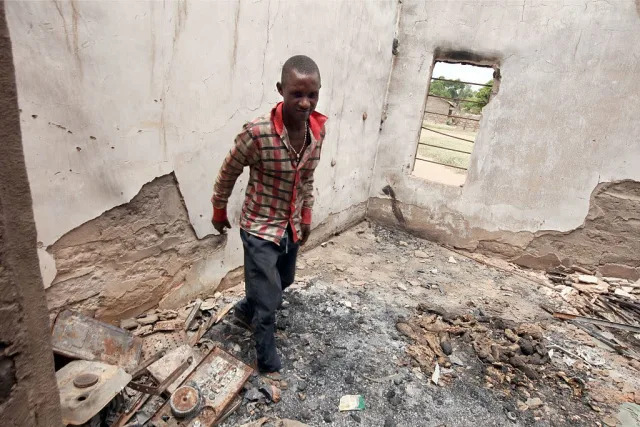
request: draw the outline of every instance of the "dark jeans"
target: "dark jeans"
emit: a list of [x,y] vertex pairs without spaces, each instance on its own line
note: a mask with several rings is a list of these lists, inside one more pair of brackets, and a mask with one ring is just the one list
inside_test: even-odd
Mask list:
[[252,235],[243,230],[240,231],[244,249],[245,290],[246,296],[235,307],[236,315],[250,323],[253,328],[256,347],[258,369],[262,372],[273,372],[281,370],[281,361],[276,349],[275,340],[275,314],[282,301],[283,291],[294,282],[296,261],[299,245],[291,241],[292,231],[289,227],[279,245]]

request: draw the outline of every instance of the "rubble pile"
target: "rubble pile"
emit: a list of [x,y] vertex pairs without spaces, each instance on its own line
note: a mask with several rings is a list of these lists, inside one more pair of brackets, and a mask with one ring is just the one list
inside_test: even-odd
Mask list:
[[637,362],[640,361],[640,304],[640,280],[634,283],[624,279],[604,277],[602,278],[589,274],[589,270],[575,269],[556,269],[546,273],[549,280],[554,283],[553,290],[558,303],[556,309],[544,308],[556,317],[571,321],[593,337],[617,352]]
[[634,283],[625,279],[604,277],[602,278],[589,274],[588,270],[560,269],[555,269],[546,273],[547,277],[555,284],[554,288],[568,305],[569,309],[575,310],[576,314],[596,316],[609,321],[640,325],[640,280]]
[[[253,374],[253,369],[223,350],[222,345],[202,337],[210,328],[221,321],[235,303],[216,293],[212,298],[194,301],[178,310],[153,309],[135,318],[122,320],[119,328],[77,313],[64,311],[56,317],[52,335],[54,353],[66,357],[56,375],[61,393],[63,420],[66,425],[109,425],[118,427],[147,425],[162,426],[177,426],[186,421],[208,426],[218,423],[230,415],[241,403],[240,391]],[[265,385],[264,389],[275,395],[279,390]]]
[[495,389],[518,398],[518,409],[522,411],[529,409],[536,409],[542,406],[540,397],[531,397],[538,391],[543,382],[552,387],[568,390],[576,399],[585,395],[585,373],[577,371],[573,372],[559,370],[550,360],[554,350],[548,348],[541,325],[530,323],[517,323],[503,319],[480,315],[447,313],[436,307],[430,307],[424,304],[417,304],[417,315],[396,324],[397,329],[412,340],[406,351],[416,365],[432,377],[434,383],[447,384],[457,377],[455,368],[465,365],[453,349],[459,349],[467,345],[482,363],[484,378],[486,388]]

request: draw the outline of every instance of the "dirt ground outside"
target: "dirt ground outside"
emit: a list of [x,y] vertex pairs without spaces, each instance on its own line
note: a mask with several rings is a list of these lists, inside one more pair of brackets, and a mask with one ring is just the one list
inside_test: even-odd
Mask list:
[[[419,142],[427,145],[418,145],[417,157],[414,168],[413,175],[433,181],[454,185],[463,185],[466,175],[466,171],[459,168],[468,168],[473,147],[473,143],[453,138],[430,131],[428,129],[469,140],[475,140],[477,132],[472,130],[465,130],[458,126],[452,126],[444,124],[424,121],[423,126],[428,128],[421,131]],[[419,160],[420,158],[430,160],[441,164],[432,163]],[[459,151],[450,151],[445,148],[451,149]],[[448,165],[457,166],[458,168],[447,166]]]
[[[242,406],[222,425],[235,426],[267,416],[294,419],[311,425],[424,426],[522,426],[616,425],[614,417],[620,404],[640,399],[640,376],[626,359],[598,346],[598,342],[572,324],[554,319],[540,307],[557,303],[554,291],[531,280],[539,277],[534,273],[491,267],[431,243],[397,231],[385,229],[365,222],[302,255],[299,260],[297,281],[285,294],[285,306],[279,311],[277,339],[283,360],[285,380],[281,402],[276,404],[244,399]],[[523,325],[534,325],[539,334],[537,342],[547,349],[557,346],[572,354],[587,354],[592,363],[567,359],[566,354],[557,350],[547,355],[528,380],[521,372],[497,361],[490,363],[478,353],[477,336],[498,339],[509,327],[516,331]],[[451,337],[451,363],[441,367],[438,385],[434,384],[431,370],[413,352],[416,344],[399,325],[416,320],[425,322],[431,308],[443,314],[442,318],[463,325],[458,319],[481,319],[473,329],[479,333]],[[255,354],[250,334],[225,320],[210,330],[205,336],[249,364],[254,364]],[[342,395],[364,396],[366,410],[355,412],[339,412],[338,405]],[[228,296],[240,299],[243,290],[236,288]],[[250,390],[258,378],[253,378],[244,388]]]

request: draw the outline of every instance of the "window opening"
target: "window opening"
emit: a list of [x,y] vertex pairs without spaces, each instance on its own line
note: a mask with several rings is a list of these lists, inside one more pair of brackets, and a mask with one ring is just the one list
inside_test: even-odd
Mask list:
[[446,184],[460,186],[464,184],[481,118],[482,110],[490,100],[497,87],[498,82],[493,79],[499,76],[498,70],[491,67],[475,65],[467,63],[452,63],[437,61],[434,65],[429,84],[429,89],[425,106],[414,166],[413,175],[425,179]]

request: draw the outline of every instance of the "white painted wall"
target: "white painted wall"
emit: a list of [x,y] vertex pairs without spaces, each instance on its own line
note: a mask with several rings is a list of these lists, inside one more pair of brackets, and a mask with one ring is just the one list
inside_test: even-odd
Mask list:
[[[474,229],[504,231],[570,230],[582,224],[588,211],[590,194],[599,182],[640,178],[640,4],[631,0],[600,1],[582,0],[480,1],[476,0],[432,1],[403,0],[399,29],[399,52],[391,78],[388,100],[387,119],[382,130],[371,197],[382,197],[381,189],[388,183],[394,188],[397,198],[410,209],[416,207],[421,209],[417,220],[438,225],[450,234],[464,237]],[[409,176],[413,164],[434,53],[438,48],[465,50],[500,57],[502,79],[499,93],[483,111],[483,117],[464,188],[452,187]]]
[[[314,215],[314,224],[368,199],[382,106],[388,79],[396,17],[396,2],[277,0],[249,1],[51,1],[7,1],[7,13],[14,51],[24,144],[39,240],[44,249],[67,232],[115,206],[128,202],[146,182],[174,170],[195,231],[200,238],[214,231],[210,223],[212,185],[220,165],[242,123],[267,111],[280,99],[275,89],[282,63],[291,55],[303,53],[315,58],[321,70],[323,86],[318,110],[329,116],[328,133],[316,179],[317,200]],[[207,260],[201,280],[204,284],[219,280],[227,271],[241,265],[241,245],[235,229],[224,251]],[[55,277],[55,265],[43,248],[40,252],[46,284]],[[237,219],[241,206],[244,175],[232,199],[230,213]]]

